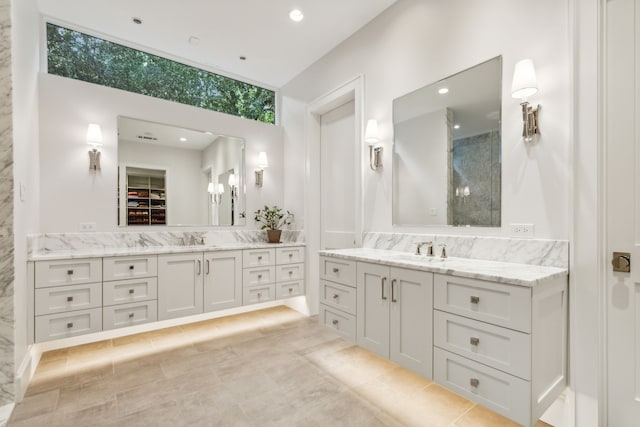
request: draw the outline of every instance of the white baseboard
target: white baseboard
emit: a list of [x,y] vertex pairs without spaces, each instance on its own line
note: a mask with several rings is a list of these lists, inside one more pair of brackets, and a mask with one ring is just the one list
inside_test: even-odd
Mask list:
[[16,402],[21,402],[29,384],[35,372],[41,357],[42,352],[37,345],[31,345],[21,363],[16,375],[15,384]]
[[575,419],[574,415],[575,409],[575,394],[568,386],[559,396],[543,415],[540,419],[541,420],[555,427],[575,427]]

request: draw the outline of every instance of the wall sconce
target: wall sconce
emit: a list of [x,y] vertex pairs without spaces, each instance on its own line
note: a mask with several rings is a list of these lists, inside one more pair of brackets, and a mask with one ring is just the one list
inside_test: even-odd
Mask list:
[[88,152],[90,161],[89,166],[90,171],[96,171],[101,170],[100,159],[101,154],[98,150],[98,147],[102,146],[102,135],[100,126],[97,124],[89,124],[87,131],[86,140],[87,144],[91,145],[92,149]]
[[379,141],[378,132],[378,124],[376,119],[369,119],[366,126],[365,132],[365,136],[364,141],[369,145],[370,165],[371,169],[375,171],[378,167],[382,167],[382,158],[381,158],[383,147],[381,146],[374,146],[375,143]]
[[468,185],[464,186],[461,186],[456,188],[455,192],[455,196],[457,197],[461,197],[463,202],[464,203],[467,197],[470,196],[470,189]]
[[255,185],[258,187],[262,187],[263,183],[263,177],[264,169],[268,167],[268,160],[266,152],[259,152],[258,159],[258,165],[259,169],[255,170]]
[[224,185],[220,183],[220,184],[217,185],[217,192],[214,192],[214,186],[213,182],[208,184],[208,188],[207,192],[211,194],[212,202],[212,203],[216,204],[220,204],[222,197],[223,192],[224,194]]
[[232,200],[237,198],[237,194],[236,179],[235,174],[229,174],[228,184],[230,188],[231,198]]
[[528,97],[537,93],[538,87],[534,65],[531,59],[525,59],[516,63],[513,77],[511,93],[513,98],[521,98],[522,113],[523,119],[523,130],[522,135],[525,141],[529,142],[533,140],[535,134],[539,134],[538,121],[538,113],[540,106],[532,107],[527,100]]

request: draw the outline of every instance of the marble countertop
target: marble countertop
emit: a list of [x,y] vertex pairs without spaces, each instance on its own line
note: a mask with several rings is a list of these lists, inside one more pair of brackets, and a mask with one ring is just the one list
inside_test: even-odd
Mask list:
[[355,248],[353,249],[346,249],[319,251],[319,255],[407,268],[471,278],[531,287],[543,282],[557,278],[567,277],[568,271],[562,268],[474,259],[450,257],[445,259],[437,257],[427,257],[423,255],[415,255],[405,252],[365,248]]
[[92,248],[68,250],[59,250],[47,252],[32,253],[28,260],[33,261],[64,259],[70,259],[100,257],[145,255],[158,254],[184,253],[250,249],[275,248],[293,247],[306,246],[302,243],[296,242],[290,242],[272,244],[264,242],[230,242],[214,244],[175,246],[122,247],[106,248]]

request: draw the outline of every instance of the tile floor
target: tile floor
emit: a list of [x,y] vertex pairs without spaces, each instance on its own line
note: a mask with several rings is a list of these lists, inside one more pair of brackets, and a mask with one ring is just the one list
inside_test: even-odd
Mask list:
[[[17,405],[8,426],[12,427],[33,426],[309,426],[397,426],[504,427],[516,424],[411,372],[356,346],[318,325],[317,318],[308,318],[286,307],[268,309],[44,353],[23,401]],[[539,421],[536,427],[549,426]]]

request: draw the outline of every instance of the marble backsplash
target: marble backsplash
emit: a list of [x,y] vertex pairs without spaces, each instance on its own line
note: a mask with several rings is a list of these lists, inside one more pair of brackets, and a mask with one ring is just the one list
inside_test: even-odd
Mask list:
[[412,234],[402,233],[386,233],[368,232],[363,234],[363,247],[392,250],[415,253],[417,243],[432,241],[436,255],[440,254],[440,245],[445,244],[448,256],[466,258],[555,267],[568,269],[569,263],[569,241],[563,240],[526,239],[481,236]]
[[[49,253],[59,251],[70,251],[86,249],[121,248],[147,248],[179,245],[183,242],[188,245],[192,238],[198,243],[202,239],[209,245],[238,242],[247,243],[266,242],[266,232],[262,230],[214,230],[212,231],[177,231],[123,232],[69,233],[56,233],[36,234],[28,236],[28,255]],[[304,232],[293,230],[282,230],[281,242],[294,243],[304,243]]]

